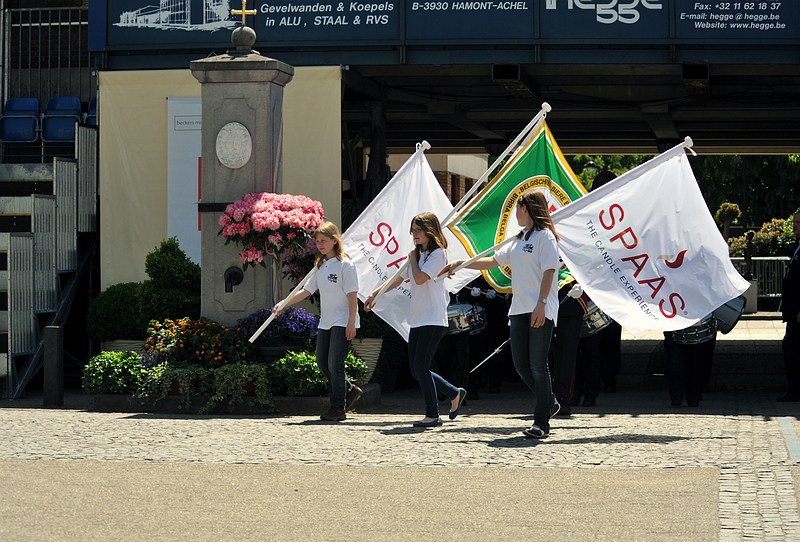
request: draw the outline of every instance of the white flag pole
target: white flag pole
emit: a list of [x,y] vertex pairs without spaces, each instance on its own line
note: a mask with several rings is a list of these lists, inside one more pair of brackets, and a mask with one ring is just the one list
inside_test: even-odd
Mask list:
[[463,208],[470,199],[487,181],[489,176],[506,157],[517,147],[521,140],[531,132],[546,116],[552,109],[548,102],[543,102],[540,110],[529,123],[515,138],[488,169],[481,176],[459,202],[455,205],[453,209],[442,222],[444,228],[451,222],[453,217]]
[[[317,271],[317,267],[315,265],[312,269],[288,295],[276,305],[278,311],[282,310],[289,298],[305,286]],[[275,313],[273,312],[268,318],[256,331],[249,339],[249,343],[253,343],[275,318]]]

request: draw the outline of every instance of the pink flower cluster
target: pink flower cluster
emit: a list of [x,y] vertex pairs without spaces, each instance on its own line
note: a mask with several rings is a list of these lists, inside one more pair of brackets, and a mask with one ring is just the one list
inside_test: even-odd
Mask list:
[[247,194],[239,200],[227,206],[219,221],[220,233],[227,242],[234,242],[242,247],[240,254],[241,261],[245,269],[250,265],[267,265],[264,261],[265,255],[269,255],[278,263],[287,267],[279,270],[284,275],[295,276],[299,265],[306,266],[309,259],[308,241],[312,232],[324,222],[324,210],[320,202],[302,195],[280,194],[263,192]]

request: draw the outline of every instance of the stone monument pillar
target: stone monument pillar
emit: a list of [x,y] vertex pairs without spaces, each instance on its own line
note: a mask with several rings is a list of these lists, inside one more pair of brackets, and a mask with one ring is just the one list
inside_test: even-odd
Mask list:
[[202,290],[201,312],[203,316],[229,326],[234,325],[236,320],[278,300],[273,300],[274,279],[272,271],[259,266],[242,273],[237,244],[226,245],[223,237],[218,235],[220,216],[228,204],[251,192],[281,192],[281,184],[283,88],[293,78],[294,68],[280,61],[265,57],[252,50],[256,37],[254,31],[245,25],[245,16],[256,12],[246,10],[246,0],[242,9],[231,12],[242,15],[242,25],[233,31],[232,41],[235,48],[225,54],[190,62],[193,76],[201,83],[202,109],[202,196],[198,208],[202,218],[201,240]]

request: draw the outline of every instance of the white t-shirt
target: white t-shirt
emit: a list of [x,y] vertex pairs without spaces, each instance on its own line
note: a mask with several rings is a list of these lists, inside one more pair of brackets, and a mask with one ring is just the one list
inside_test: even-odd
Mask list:
[[[349,305],[347,293],[358,292],[358,276],[353,262],[347,258],[340,260],[335,257],[324,261],[315,274],[303,288],[311,294],[319,290],[320,294],[320,316],[319,329],[327,330],[334,326],[346,327],[349,319]],[[356,328],[360,328],[360,320],[357,312],[355,324]]]
[[558,305],[557,282],[557,269],[561,266],[555,237],[549,229],[535,230],[527,241],[522,237],[502,247],[495,253],[494,258],[500,266],[511,266],[512,274],[512,288],[513,296],[509,316],[533,312],[540,297],[540,289],[544,270],[555,269],[551,288],[547,295],[547,302],[545,306],[545,317],[557,324]]
[[437,248],[430,252],[421,252],[419,258],[419,270],[432,278],[421,285],[415,282],[412,276],[410,264],[404,273],[406,279],[410,279],[411,304],[408,319],[409,326],[413,328],[427,325],[448,327],[447,308],[449,301],[449,295],[442,280],[437,282],[433,280],[447,263],[447,255],[441,248]]

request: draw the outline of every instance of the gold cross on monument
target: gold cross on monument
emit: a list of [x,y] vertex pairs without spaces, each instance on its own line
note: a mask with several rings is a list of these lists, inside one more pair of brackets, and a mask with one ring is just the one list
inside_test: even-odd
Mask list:
[[246,9],[247,5],[247,0],[242,0],[242,10],[236,10],[234,9],[230,11],[232,15],[242,15],[242,27],[246,26],[246,16],[251,15],[255,16],[257,13],[257,9],[248,10]]

